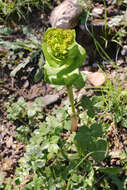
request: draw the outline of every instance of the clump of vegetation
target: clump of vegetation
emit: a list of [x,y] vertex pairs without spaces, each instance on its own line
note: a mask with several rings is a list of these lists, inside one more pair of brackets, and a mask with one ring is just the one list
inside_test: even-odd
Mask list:
[[42,113],[42,109],[44,105],[43,104],[42,100],[40,98],[36,98],[33,104],[29,105],[26,103],[23,97],[20,97],[17,102],[13,103],[9,102],[5,104],[6,110],[7,108],[8,115],[9,116],[7,116],[10,121],[14,122],[18,121],[19,122],[19,126],[16,130],[14,135],[18,141],[21,141],[27,144],[30,136],[30,133],[38,126],[38,122],[43,119],[44,115]]
[[[69,117],[68,110],[68,102],[65,106],[63,110],[63,107],[53,111],[51,115],[47,114],[44,122],[39,122],[36,126],[40,126],[32,132],[30,138],[27,143],[25,154],[19,161],[19,167],[17,167],[16,172],[13,183],[16,184],[12,186],[9,180],[7,186],[13,190],[25,189],[31,190],[32,188],[37,189],[58,189],[62,190],[77,189],[93,189],[97,190],[99,187],[105,190],[105,186],[106,187],[113,190],[116,186],[119,189],[126,189],[126,177],[122,182],[120,178],[120,173],[123,173],[126,168],[126,164],[122,167],[104,168],[106,167],[101,166],[101,162],[105,163],[105,159],[109,158],[107,142],[106,138],[107,138],[108,124],[102,118],[101,121],[96,122],[96,119],[102,111],[102,98],[94,97],[90,99],[83,95],[81,102],[79,116],[82,120],[82,125],[77,133],[75,132],[70,132],[72,123]],[[26,128],[30,127],[26,125],[24,128],[24,135],[25,135]],[[10,108],[10,110],[16,105],[16,103],[14,104]],[[18,133],[23,132],[19,129]],[[17,105],[19,104],[21,100],[17,102]],[[9,115],[14,113],[10,111]],[[95,110],[90,113],[91,109]],[[18,115],[17,119],[20,117]],[[104,176],[102,180],[102,175]]]
[[20,20],[24,20],[22,21],[26,22],[26,18],[28,18],[28,17],[33,10],[33,8],[36,8],[44,10],[46,7],[50,9],[54,8],[53,7],[50,0],[46,1],[48,0],[42,0],[44,1],[38,0],[37,1],[31,0],[24,0],[20,1],[20,0],[9,1],[5,1],[1,0],[0,3],[0,21],[4,23],[8,23],[10,20],[11,24],[16,21],[16,22]]

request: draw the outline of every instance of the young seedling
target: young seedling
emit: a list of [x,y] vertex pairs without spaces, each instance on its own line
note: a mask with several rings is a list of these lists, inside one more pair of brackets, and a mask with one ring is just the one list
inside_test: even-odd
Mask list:
[[74,103],[73,89],[72,86],[76,86],[79,90],[84,85],[83,78],[79,70],[79,68],[82,64],[85,58],[86,54],[86,53],[83,47],[78,44],[75,39],[76,37],[75,30],[68,30],[70,29],[65,30],[58,28],[49,28],[45,33],[43,38],[42,47],[46,62],[44,68],[44,73],[45,81],[52,84],[58,85],[62,85],[66,86],[72,110],[72,131],[77,131],[78,119],[75,108]]

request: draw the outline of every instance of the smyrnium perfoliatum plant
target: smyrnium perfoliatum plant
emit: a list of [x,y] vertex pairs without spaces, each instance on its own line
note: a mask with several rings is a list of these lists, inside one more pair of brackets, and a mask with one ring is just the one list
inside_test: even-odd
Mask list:
[[72,109],[72,131],[76,131],[77,129],[78,120],[77,115],[75,109],[74,102],[73,91],[72,87],[74,86],[78,88],[79,89],[84,85],[83,78],[79,70],[79,67],[83,65],[82,64],[85,58],[86,54],[86,53],[83,47],[77,43],[75,39],[76,35],[75,30],[68,30],[70,29],[65,30],[58,28],[49,28],[45,33],[43,38],[42,45],[42,49],[46,60],[44,68],[44,73],[45,81],[48,83],[58,85],[62,85],[66,86],[70,102]]

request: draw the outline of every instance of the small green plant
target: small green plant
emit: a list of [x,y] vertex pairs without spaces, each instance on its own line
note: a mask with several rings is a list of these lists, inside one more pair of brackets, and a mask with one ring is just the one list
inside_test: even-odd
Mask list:
[[40,98],[36,98],[34,102],[30,105],[28,105],[25,101],[23,97],[20,97],[17,102],[13,103],[9,103],[9,102],[5,104],[6,109],[7,109],[8,114],[7,119],[13,122],[18,121],[18,126],[14,134],[17,140],[24,142],[26,144],[28,141],[28,137],[29,137],[32,130],[38,126],[38,124],[39,120],[43,119],[44,115],[43,113],[42,115],[42,110],[43,104],[42,100]]
[[[38,68],[34,76],[34,82],[38,82],[42,78],[43,74],[43,72],[44,59],[41,48],[41,44],[37,37],[32,33],[30,31],[28,27],[24,26],[23,28],[22,26],[22,32],[26,37],[29,40],[25,41],[22,41],[22,39],[20,39],[20,43],[18,40],[14,42],[6,41],[2,39],[1,39],[0,43],[1,47],[1,54],[2,64],[1,64],[3,68],[7,66],[10,70],[11,69],[10,75],[11,77],[15,77],[19,71],[20,71],[24,68],[27,67],[28,64],[32,63],[36,63],[38,64]],[[13,30],[7,27],[1,27],[0,29],[0,33],[1,37],[4,37],[10,35]]]
[[83,77],[80,72],[79,68],[82,64],[85,58],[86,54],[86,53],[82,46],[81,46],[76,42],[75,37],[75,31],[73,30],[64,30],[56,28],[50,28],[45,32],[42,44],[42,48],[45,56],[46,62],[44,67],[45,81],[49,83],[58,85],[62,85],[66,86],[70,102],[72,109],[72,130],[75,131],[77,130],[78,119],[77,118],[74,104],[74,100],[72,87],[73,85],[79,89],[84,86],[84,82]]
[[117,78],[114,78],[113,81],[110,81],[107,77],[106,81],[106,85],[103,87],[102,88],[102,97],[104,104],[104,110],[103,114],[108,113],[112,115],[112,119],[116,126],[117,128],[117,125],[121,127],[123,127],[127,128],[127,92],[123,87],[119,77],[118,75]]
[[12,121],[18,120],[22,122],[24,122],[21,120],[25,120],[30,119],[35,116],[39,115],[39,114],[42,110],[43,104],[42,100],[40,98],[36,98],[34,103],[29,106],[25,101],[23,97],[20,97],[17,102],[10,104],[11,103],[6,103],[5,106],[7,109],[8,115],[8,119]]
[[[108,22],[108,26],[109,28],[113,28],[114,32],[115,30],[113,37],[112,36],[112,41],[116,43],[117,44],[119,45],[117,46],[121,48],[123,45],[124,40],[126,37],[127,33],[126,29],[127,25],[126,19],[127,15],[127,11],[126,8],[123,12],[122,10],[122,14],[118,15],[112,17],[110,21]],[[126,7],[127,5],[127,1],[125,0],[121,0],[123,1],[117,1],[118,4]]]
[[33,8],[42,9],[44,10],[47,6],[48,9],[52,9],[53,8],[52,4],[50,0],[35,0],[37,1],[31,0],[17,0],[11,1],[13,0],[7,1],[1,0],[0,3],[0,21],[4,23],[8,23],[9,22],[14,23],[16,21],[22,20],[26,22],[29,15],[30,15],[33,10]]

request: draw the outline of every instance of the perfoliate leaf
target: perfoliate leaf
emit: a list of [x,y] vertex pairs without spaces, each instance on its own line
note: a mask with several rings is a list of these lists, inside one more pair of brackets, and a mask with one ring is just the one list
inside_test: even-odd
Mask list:
[[84,84],[83,78],[78,69],[82,64],[85,58],[86,54],[86,53],[83,47],[78,44],[75,40],[75,31],[73,30],[64,30],[56,28],[49,28],[45,33],[42,44],[42,48],[46,61],[46,63],[44,67],[45,81],[52,84],[61,85],[73,85],[73,84],[80,89],[80,85],[77,85],[78,82],[81,83],[81,88]]

